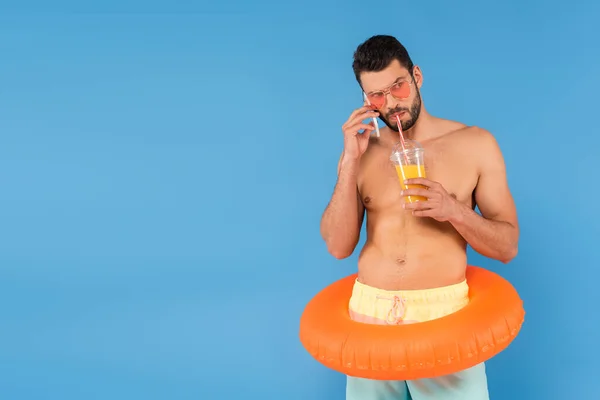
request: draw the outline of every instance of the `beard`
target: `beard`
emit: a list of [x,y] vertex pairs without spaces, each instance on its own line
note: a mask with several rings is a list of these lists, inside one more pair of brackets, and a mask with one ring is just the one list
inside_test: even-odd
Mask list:
[[401,125],[403,132],[413,127],[419,117],[420,113],[422,100],[421,101],[420,91],[417,89],[415,98],[409,108],[398,106],[392,109],[388,110],[385,117],[381,116],[380,117],[387,126],[392,130],[398,132],[399,130],[395,120],[393,125],[390,121],[390,116],[396,113],[401,112],[406,112],[410,115],[409,119],[405,121],[401,120]]

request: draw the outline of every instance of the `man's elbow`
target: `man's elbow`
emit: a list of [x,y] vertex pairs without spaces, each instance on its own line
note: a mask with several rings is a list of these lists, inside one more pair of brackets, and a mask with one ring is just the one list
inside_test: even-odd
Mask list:
[[501,255],[500,261],[505,264],[507,264],[513,260],[518,254],[518,245],[513,245],[515,246],[512,246]]
[[327,251],[334,257],[339,260],[341,260],[350,257],[353,253],[357,243],[357,241],[352,243],[329,240],[326,240]]
[[339,260],[341,260],[347,258],[351,256],[353,252],[353,249],[345,249],[341,247],[328,247],[328,252],[334,257]]
[[338,260],[342,260],[351,256],[352,253],[344,252],[330,252],[331,255]]
[[508,242],[506,247],[502,253],[499,259],[502,263],[507,264],[516,258],[518,254],[519,238],[520,234],[519,229],[516,224],[511,224],[512,229],[508,234]]

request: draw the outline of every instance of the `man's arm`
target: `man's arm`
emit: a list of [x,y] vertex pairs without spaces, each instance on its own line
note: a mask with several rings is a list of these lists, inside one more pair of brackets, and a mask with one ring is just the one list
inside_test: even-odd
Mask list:
[[457,212],[453,213],[449,221],[475,251],[487,257],[507,263],[513,259],[518,254],[519,228],[516,207],[508,185],[505,164],[501,151],[494,137],[487,132],[483,132],[480,165],[479,180],[475,190],[475,201],[481,212],[481,216],[474,211],[465,204],[457,202],[458,206]]
[[364,216],[364,206],[358,192],[357,185],[357,177],[359,166],[359,160],[349,159],[342,156],[338,164],[338,179],[331,199],[322,216],[320,227],[321,234],[326,243],[329,252],[338,259],[342,259],[348,257],[352,254],[358,243]]

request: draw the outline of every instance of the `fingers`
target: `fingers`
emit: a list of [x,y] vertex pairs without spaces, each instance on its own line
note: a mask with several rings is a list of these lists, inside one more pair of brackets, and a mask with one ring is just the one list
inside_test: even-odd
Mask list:
[[363,133],[368,133],[374,130],[375,128],[373,122],[371,122],[367,124],[361,123],[359,129],[364,129]]
[[379,116],[379,113],[375,111],[371,111],[366,107],[361,107],[353,112],[345,123],[343,124],[342,128],[344,131],[348,130],[355,125],[363,121],[368,118],[375,118]]
[[432,189],[440,189],[441,185],[437,182],[430,180],[426,178],[412,178],[405,181],[406,186],[407,185],[420,185],[425,186]]
[[363,131],[361,135],[360,134],[360,139],[368,140],[370,136],[371,132],[372,132],[375,130],[375,126],[372,121],[368,124],[361,124],[363,127]]
[[419,196],[427,198],[430,198],[439,197],[439,193],[433,191],[428,189],[422,188],[408,188],[410,189],[403,190],[401,193],[402,196]]
[[364,106],[357,109],[356,109],[351,113],[346,122],[344,125],[350,124],[359,114],[363,114],[367,112],[369,112],[369,110],[368,106]]
[[358,123],[356,124],[351,126],[346,129],[349,133],[355,134],[362,129],[366,131],[370,131],[374,129],[374,127],[372,124]]
[[437,213],[432,209],[428,209],[430,210],[414,210],[412,211],[412,215],[416,217],[424,217],[435,218],[437,217]]
[[362,122],[363,121],[369,118],[375,118],[379,116],[379,113],[371,111],[369,111],[362,113],[358,114],[354,117],[353,118],[348,120],[345,125],[349,127]]
[[415,201],[417,202],[408,203],[404,203],[403,205],[404,209],[408,210],[419,211],[430,210],[434,208],[437,203],[436,202],[426,201]]
[[360,121],[354,124],[350,125],[347,126],[343,128],[344,135],[349,136],[356,136],[359,132],[360,130],[364,130],[364,132],[369,132],[375,129],[374,125],[372,123],[368,124],[363,123],[361,119]]
[[356,109],[352,112],[348,118],[348,120],[354,119],[357,115],[362,114],[366,112],[372,111],[370,106],[369,106],[365,104],[361,107]]
[[376,111],[378,109],[377,106],[369,104],[369,103],[365,101],[364,104],[364,106],[373,111]]

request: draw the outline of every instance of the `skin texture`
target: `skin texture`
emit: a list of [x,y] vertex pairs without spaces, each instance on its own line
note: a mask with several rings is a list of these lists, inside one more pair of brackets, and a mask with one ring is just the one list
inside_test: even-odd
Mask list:
[[[366,213],[366,242],[360,253],[358,264],[358,280],[365,284],[387,290],[420,289],[450,285],[464,280],[467,262],[466,249],[467,244],[482,255],[507,263],[517,255],[519,235],[517,212],[507,181],[503,156],[493,135],[484,129],[432,116],[426,110],[419,92],[423,82],[423,74],[417,66],[413,70],[413,75],[396,60],[382,71],[363,73],[360,78],[365,93],[387,88],[401,76],[411,81],[411,95],[401,101],[387,94],[386,104],[373,113],[366,105],[354,111],[343,125],[344,147],[338,166],[338,179],[331,199],[322,216],[321,233],[331,254],[339,260],[348,257],[355,251]],[[394,166],[389,160],[393,147],[399,140],[396,123],[390,115],[399,111],[405,111],[401,116],[404,138],[417,140],[424,148],[427,179],[407,183],[424,185],[425,189],[411,189],[403,194]],[[385,123],[378,138],[371,134],[374,126],[362,122],[378,115]],[[426,196],[428,201],[408,204],[403,200],[406,195]],[[477,204],[481,215],[473,211]]]

